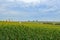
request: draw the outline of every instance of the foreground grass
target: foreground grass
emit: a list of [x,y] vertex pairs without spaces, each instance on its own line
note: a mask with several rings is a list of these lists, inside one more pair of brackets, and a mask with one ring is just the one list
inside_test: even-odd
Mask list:
[[60,40],[60,25],[55,25],[43,24],[30,22],[20,22],[22,23],[18,22],[0,22],[0,40]]

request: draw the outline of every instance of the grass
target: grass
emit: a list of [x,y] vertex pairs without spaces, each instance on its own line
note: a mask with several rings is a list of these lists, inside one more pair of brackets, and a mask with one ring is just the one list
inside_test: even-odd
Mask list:
[[60,25],[56,25],[44,24],[36,22],[20,22],[22,23],[18,22],[7,22],[3,21],[5,22],[1,21],[0,24],[0,40],[60,40]]

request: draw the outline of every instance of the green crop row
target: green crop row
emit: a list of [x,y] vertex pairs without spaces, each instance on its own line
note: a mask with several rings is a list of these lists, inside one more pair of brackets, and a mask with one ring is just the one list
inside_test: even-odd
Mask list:
[[[54,25],[49,25],[45,24],[33,23],[32,22],[30,23],[26,22],[28,23],[20,22],[22,23],[16,22],[0,22],[0,40],[60,40],[60,26],[56,25],[58,26]],[[55,26],[55,27],[54,28],[54,26]]]

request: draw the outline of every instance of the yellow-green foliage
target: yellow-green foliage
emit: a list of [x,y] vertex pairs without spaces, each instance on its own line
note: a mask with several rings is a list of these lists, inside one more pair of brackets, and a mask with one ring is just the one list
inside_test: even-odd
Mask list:
[[60,25],[56,25],[44,24],[36,22],[4,22],[6,21],[2,22],[4,21],[0,22],[0,40],[60,40]]

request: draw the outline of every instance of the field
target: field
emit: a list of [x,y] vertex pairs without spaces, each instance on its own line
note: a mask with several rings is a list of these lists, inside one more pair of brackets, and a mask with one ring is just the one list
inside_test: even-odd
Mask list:
[[10,22],[4,21],[0,21],[0,40],[60,40],[60,25],[58,24],[52,23],[54,24],[49,23],[45,23],[41,22],[42,23],[38,22]]

